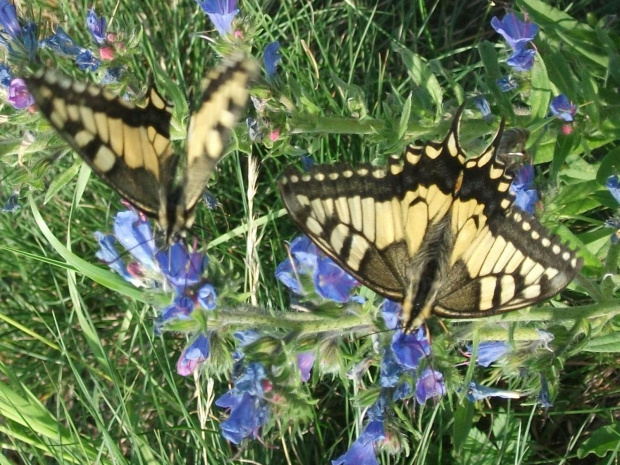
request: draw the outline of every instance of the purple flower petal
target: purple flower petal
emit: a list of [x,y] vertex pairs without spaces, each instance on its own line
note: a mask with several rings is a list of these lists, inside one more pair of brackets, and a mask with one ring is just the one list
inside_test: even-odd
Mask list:
[[176,320],[188,320],[195,306],[191,298],[183,296],[176,296],[172,304],[162,310],[161,314],[155,321],[154,331],[156,335],[161,335],[161,330],[166,323],[175,321]]
[[605,185],[617,202],[620,203],[620,178],[615,174],[608,177]]
[[21,28],[18,19],[15,6],[7,0],[0,0],[0,25],[7,34],[13,39],[17,39],[21,32]]
[[96,71],[101,64],[101,60],[95,57],[89,50],[83,49],[76,57],[76,63],[81,70]]
[[382,317],[388,329],[397,329],[399,326],[399,317],[402,310],[402,305],[394,301],[388,300],[390,299],[385,299],[381,307]]
[[31,95],[27,88],[26,84],[24,80],[20,78],[15,78],[11,80],[8,90],[8,95],[7,99],[12,106],[16,109],[21,109],[26,108],[34,104],[34,99]]
[[[476,363],[480,366],[487,367],[489,366],[507,353],[510,349],[510,345],[503,341],[483,341],[478,346]],[[473,350],[473,346],[469,343],[466,347],[470,354]]]
[[518,72],[522,72],[529,71],[533,67],[536,51],[532,49],[517,49],[511,55],[506,62],[514,71]]
[[501,21],[496,17],[492,18],[491,23],[492,27],[497,33],[501,34],[508,43],[510,47],[514,50],[521,48],[534,39],[537,34],[539,28],[536,24],[526,21],[522,21],[513,13],[507,13]]
[[533,165],[529,164],[521,166],[517,172],[510,187],[510,192],[516,197],[514,205],[522,210],[532,214],[534,213],[535,206],[539,199],[536,189],[533,188],[533,181],[535,172]]
[[140,217],[135,211],[130,210],[119,212],[115,215],[114,222],[114,234],[122,245],[142,266],[151,271],[159,271],[159,267],[155,260],[155,243],[152,230],[149,222]]
[[341,303],[347,303],[351,298],[351,290],[359,285],[358,281],[347,273],[329,257],[321,256],[318,261],[318,265],[314,277],[314,281],[317,293],[323,298],[335,301]]
[[105,42],[106,34],[106,20],[104,16],[100,17],[95,13],[94,9],[88,10],[86,23],[89,30],[93,38],[98,44],[102,44]]
[[300,372],[300,378],[302,382],[307,382],[310,378],[310,373],[315,361],[315,356],[313,352],[304,352],[297,355],[297,365]]
[[264,60],[266,72],[269,77],[273,77],[276,75],[278,63],[281,61],[280,49],[280,45],[278,41],[274,41],[266,45],[264,51]]
[[0,84],[6,87],[10,85],[12,78],[9,67],[1,63],[0,64]]
[[182,353],[177,363],[177,373],[182,376],[188,376],[194,372],[198,365],[208,359],[210,351],[208,335],[203,334],[199,334],[189,346]]
[[431,398],[440,397],[446,394],[446,388],[443,380],[443,376],[440,372],[427,368],[422,373],[416,383],[416,401],[421,405]]
[[509,76],[505,76],[497,80],[496,83],[502,92],[508,92],[517,88],[518,84],[516,80]]
[[189,286],[193,286],[201,281],[204,270],[208,263],[207,257],[197,252],[188,253],[186,246],[180,242],[176,242],[166,250],[162,250],[155,255],[162,271],[170,283],[178,293],[182,293],[183,289]]
[[197,294],[197,299],[200,306],[207,310],[212,310],[216,308],[217,302],[217,294],[214,288],[211,284],[204,284],[199,290]]
[[395,333],[392,338],[392,347],[397,361],[404,367],[410,369],[417,369],[421,360],[430,354],[430,344],[428,343],[424,329],[421,326],[415,333],[409,334],[405,334],[400,330]]
[[[358,439],[354,442],[346,453],[336,459],[331,461],[332,465],[379,465],[376,456],[374,441],[380,440],[385,438],[385,433],[383,436],[379,435],[376,423],[380,423],[382,430],[383,428],[383,422],[371,422]],[[369,427],[370,427],[374,430],[368,433],[367,432]]]
[[567,122],[572,122],[577,111],[578,107],[574,104],[568,100],[568,99],[563,93],[551,100],[550,107],[549,107],[552,114]]
[[215,27],[221,35],[226,35],[232,31],[232,22],[235,16],[238,12],[237,5],[237,0],[203,0],[205,1],[196,0],[198,4],[208,16],[213,23]]
[[65,32],[61,26],[57,26],[54,34],[40,41],[40,48],[48,48],[58,55],[72,57],[77,57],[82,50],[82,48],[75,44],[72,38]]
[[481,96],[478,96],[474,98],[474,103],[481,113],[484,119],[487,120],[492,116],[491,108],[487,99]]

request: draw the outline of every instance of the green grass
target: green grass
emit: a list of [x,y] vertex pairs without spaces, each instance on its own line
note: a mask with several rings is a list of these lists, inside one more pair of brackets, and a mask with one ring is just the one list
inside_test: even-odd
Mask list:
[[[606,16],[617,13],[619,2],[554,2],[553,8],[534,0],[516,1],[542,29],[535,41],[538,53],[529,88],[519,95],[499,93],[493,82],[506,71],[504,42],[491,28],[490,19],[505,12],[480,0],[444,2],[293,2],[259,2],[252,0],[240,3],[245,42],[260,59],[264,45],[278,39],[283,57],[276,81],[259,85],[263,96],[269,96],[271,127],[282,129],[278,141],[249,145],[244,123],[237,128],[237,150],[221,162],[210,188],[223,206],[212,211],[200,207],[194,234],[211,259],[210,276],[223,302],[212,325],[228,322],[212,341],[212,356],[198,375],[182,379],[174,366],[187,340],[180,334],[153,335],[153,321],[162,305],[162,294],[131,288],[96,259],[95,231],[111,231],[114,212],[122,208],[117,195],[81,165],[81,159],[37,116],[0,102],[0,114],[8,117],[0,126],[1,190],[3,199],[19,187],[22,210],[15,215],[0,214],[0,441],[4,449],[0,463],[326,463],[344,453],[365,426],[364,413],[377,397],[380,354],[372,348],[375,338],[389,340],[390,334],[371,335],[374,326],[357,333],[341,330],[313,333],[319,327],[345,328],[352,323],[339,312],[325,312],[312,323],[298,323],[286,289],[273,277],[277,264],[286,258],[285,243],[300,232],[283,213],[275,183],[284,169],[306,152],[318,163],[383,161],[413,139],[442,138],[450,122],[442,114],[453,113],[463,99],[484,94],[496,114],[491,124],[469,111],[462,130],[465,148],[476,154],[505,117],[509,126],[528,127],[532,134],[528,148],[537,165],[537,186],[542,196],[541,222],[578,248],[585,262],[581,275],[561,296],[534,309],[474,322],[445,321],[447,332],[432,318],[433,354],[429,363],[444,373],[449,395],[420,407],[411,399],[394,405],[388,443],[381,444],[379,463],[516,463],[578,463],[590,451],[600,455],[602,464],[618,461],[619,409],[618,246],[610,243],[611,230],[602,226],[619,206],[604,188],[605,179],[620,165],[619,25]],[[101,1],[95,5],[97,13],[113,19],[109,27],[128,48],[123,57],[128,88],[140,95],[151,78],[176,105],[174,135],[181,151],[188,111],[206,71],[218,61],[216,50],[228,50],[194,1]],[[261,327],[269,337],[249,355],[278,367],[271,382],[281,399],[260,439],[233,446],[221,437],[219,425],[227,413],[212,403],[230,388],[234,330]],[[81,45],[95,49],[84,23],[89,2],[59,2],[55,10],[46,2],[19,3],[18,14],[40,24],[40,39],[59,24]],[[488,369],[466,365],[461,352],[465,341],[510,340],[512,353]],[[546,118],[549,99],[561,92],[580,105],[572,135],[559,135],[560,122]],[[499,399],[469,403],[460,389],[472,378],[482,385],[523,392],[519,400]],[[296,383],[288,367],[296,352],[313,349],[319,356],[309,383]],[[85,76],[70,60],[41,51],[42,62],[74,76]],[[536,405],[541,373],[549,380],[554,406],[545,411]],[[255,197],[248,201],[248,159],[259,161]],[[535,329],[545,329],[556,337],[548,347],[531,340]],[[533,111],[525,116],[513,108],[527,105]],[[248,233],[254,237],[250,255],[246,252]],[[26,128],[35,140],[24,145]],[[369,365],[358,378],[347,375]],[[410,118],[400,117],[410,101]]]

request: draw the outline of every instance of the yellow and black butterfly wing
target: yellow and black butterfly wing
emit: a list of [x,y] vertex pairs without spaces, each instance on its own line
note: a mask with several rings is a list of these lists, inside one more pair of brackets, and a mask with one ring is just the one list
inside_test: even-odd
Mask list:
[[456,231],[455,245],[451,253],[449,270],[444,279],[433,308],[436,315],[453,318],[471,318],[487,316],[522,308],[547,299],[561,291],[574,279],[582,265],[582,259],[576,257],[575,252],[561,243],[558,237],[552,235],[532,216],[515,208],[505,212],[500,212],[482,222],[474,215]]
[[423,147],[407,147],[403,157],[391,157],[387,168],[377,168],[365,163],[354,169],[345,165],[319,165],[302,174],[290,168],[279,182],[280,194],[291,217],[318,247],[361,282],[385,297],[401,301],[405,295],[412,270],[416,268],[416,257],[426,257],[433,242],[428,239],[441,229],[453,199],[453,194],[461,172],[464,158],[456,137],[462,108],[455,119],[448,135],[442,143],[429,142]]
[[146,106],[140,107],[113,94],[105,88],[73,80],[54,71],[43,69],[25,80],[40,110],[53,126],[82,157],[99,176],[131,203],[151,216],[157,216],[159,211],[161,176],[162,171],[174,171],[177,161],[169,141],[169,131],[171,115],[171,108],[154,88],[149,91]]
[[248,84],[256,77],[258,70],[256,62],[239,54],[223,60],[217,67],[208,74],[199,107],[191,116],[186,145],[186,165],[182,183],[177,191],[169,196],[166,208],[160,210],[160,225],[167,230],[168,237],[172,237],[190,227],[193,222],[195,208],[217,163],[223,155],[225,146],[232,130],[239,119],[249,97]]

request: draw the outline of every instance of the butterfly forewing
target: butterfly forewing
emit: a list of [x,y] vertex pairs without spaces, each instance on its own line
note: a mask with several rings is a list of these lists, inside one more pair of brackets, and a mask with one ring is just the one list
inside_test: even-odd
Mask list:
[[461,106],[443,143],[428,142],[424,147],[407,147],[400,161],[391,157],[388,167],[381,169],[365,164],[354,169],[345,165],[315,166],[305,174],[289,169],[278,185],[287,210],[298,225],[323,251],[364,284],[385,297],[403,301],[402,321],[406,332],[415,329],[432,313],[453,318],[481,317],[521,308],[550,297],[562,290],[577,275],[582,263],[575,253],[546,231],[534,217],[511,208],[514,200],[509,191],[510,178],[502,161],[495,156],[500,144],[503,124],[491,144],[480,156],[467,160],[458,143],[458,130],[463,108]]
[[171,109],[154,89],[150,90],[146,106],[141,108],[112,94],[107,90],[94,85],[74,81],[52,70],[41,70],[33,76],[26,79],[27,85],[40,110],[55,128],[83,158],[99,176],[124,197],[146,213],[155,216],[159,209],[159,182],[161,168],[176,164],[169,140]]
[[191,226],[195,205],[201,197],[207,182],[217,163],[224,153],[224,148],[232,130],[239,119],[249,97],[248,84],[256,75],[258,70],[255,62],[240,55],[236,55],[226,60],[210,73],[202,95],[201,103],[190,119],[187,141],[187,164],[183,185],[183,197],[178,206],[176,223]]

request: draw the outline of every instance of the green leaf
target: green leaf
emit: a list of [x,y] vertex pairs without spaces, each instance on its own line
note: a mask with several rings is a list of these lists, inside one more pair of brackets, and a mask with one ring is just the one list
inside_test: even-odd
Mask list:
[[529,101],[531,108],[531,115],[529,124],[540,121],[542,119],[544,119],[548,112],[549,103],[551,99],[551,86],[545,63],[539,53],[537,54],[531,72],[531,78],[532,92]]
[[591,453],[603,458],[607,453],[612,452],[616,453],[620,448],[620,423],[617,422],[613,424],[604,426],[593,432],[591,436],[578,448],[577,455],[579,458],[583,458]]
[[452,436],[452,440],[454,445],[455,451],[460,451],[463,447],[472,429],[474,412],[474,404],[471,402],[463,400],[456,410],[454,417],[454,423]]
[[45,195],[44,204],[46,204],[49,200],[53,198],[55,194],[59,191],[75,177],[80,169],[80,168],[83,163],[81,159],[76,159],[72,166],[68,169],[63,172],[57,177],[53,179]]
[[606,335],[589,340],[584,349],[586,351],[600,353],[620,353],[620,332],[617,332]]
[[435,110],[436,118],[440,119],[442,112],[443,91],[439,82],[434,74],[423,58],[407,49],[400,48],[395,51],[400,54],[408,70],[409,75],[414,84],[420,89],[417,90],[423,90],[429,106],[434,106]]
[[399,124],[398,135],[398,140],[402,140],[407,132],[409,120],[411,113],[412,102],[412,98],[411,94],[410,94],[404,104]]

